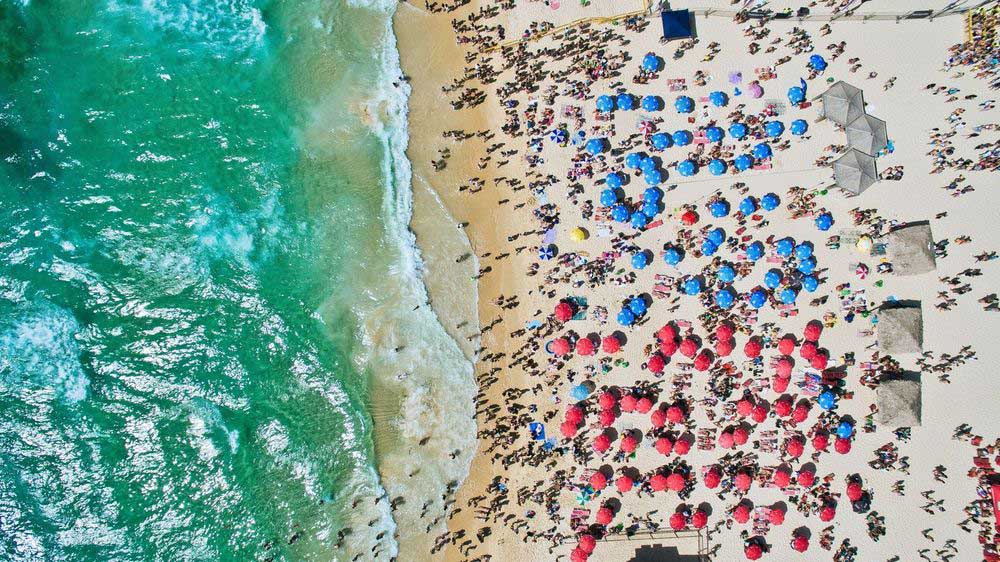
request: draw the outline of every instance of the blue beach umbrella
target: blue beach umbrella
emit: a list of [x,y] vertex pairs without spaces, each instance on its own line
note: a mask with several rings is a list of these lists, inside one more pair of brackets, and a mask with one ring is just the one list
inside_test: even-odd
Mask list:
[[614,205],[618,200],[618,196],[614,190],[610,189],[606,189],[601,192],[600,199],[600,203],[602,206],[609,207]]
[[646,170],[643,175],[644,181],[650,186],[655,186],[660,184],[663,180],[662,176],[662,172],[658,169],[654,169]]
[[776,244],[776,252],[779,256],[783,257],[787,257],[791,256],[794,250],[795,243],[793,239],[787,237],[779,240]]
[[714,106],[719,107],[725,107],[728,103],[728,96],[724,92],[720,91],[714,91],[709,94],[709,100]]
[[596,155],[602,153],[605,148],[605,139],[594,138],[587,141],[585,146],[585,150],[592,155]]
[[649,221],[648,216],[639,210],[631,215],[630,219],[630,223],[632,227],[638,229],[642,229],[646,227]]
[[625,93],[617,94],[616,101],[617,109],[626,111],[634,109],[635,105],[635,98],[630,94]]
[[812,275],[806,275],[801,281],[803,289],[810,293],[815,292],[818,288],[819,283],[816,277]]
[[756,261],[763,257],[765,249],[763,244],[759,241],[755,241],[749,245],[746,250],[746,254],[748,259],[752,261]]
[[678,248],[674,247],[668,247],[664,252],[664,260],[668,265],[675,266],[682,261],[684,255],[682,250]]
[[811,274],[815,271],[816,263],[817,263],[815,257],[810,256],[808,258],[801,260],[797,268],[798,271],[805,275]]
[[657,96],[647,95],[642,98],[641,104],[641,108],[645,111],[653,112],[654,111],[659,111],[662,107],[662,101]]
[[648,187],[643,193],[643,200],[646,202],[652,202],[656,203],[662,200],[662,192],[660,189],[653,187]]
[[674,107],[678,113],[689,113],[693,111],[695,106],[693,99],[687,96],[679,96],[675,101]]
[[790,130],[791,134],[796,136],[800,136],[804,134],[808,131],[808,124],[806,120],[802,119],[796,119],[791,122],[790,126]]
[[729,213],[730,209],[729,203],[724,200],[719,199],[711,203],[709,207],[711,215],[716,218],[726,217]]
[[703,255],[708,256],[714,255],[718,250],[719,245],[709,239],[705,239],[702,244],[701,249]]
[[710,126],[705,129],[705,135],[706,139],[710,142],[715,143],[719,142],[723,140],[725,134],[723,129],[719,127],[715,126]]
[[759,143],[755,145],[752,152],[755,159],[762,160],[767,158],[771,156],[772,152],[770,146],[765,143]]
[[755,308],[760,308],[764,306],[767,302],[767,294],[763,290],[759,289],[754,289],[749,295],[749,303]]
[[854,426],[851,422],[847,421],[841,421],[838,425],[836,432],[837,436],[844,439],[850,439],[854,432]]
[[735,298],[731,289],[725,288],[716,292],[715,297],[715,301],[716,305],[723,309],[729,309],[734,305]]
[[648,72],[654,72],[658,71],[661,67],[662,62],[659,57],[652,53],[647,53],[644,57],[642,61],[642,69]]
[[821,231],[828,231],[832,226],[834,222],[831,213],[822,213],[816,217],[815,222],[816,227]]
[[819,406],[824,410],[830,410],[836,407],[836,396],[830,391],[828,390],[821,393],[818,397],[817,401]]
[[643,172],[654,170],[659,168],[657,158],[651,157],[646,157],[641,161],[639,165],[639,169]]
[[627,155],[625,161],[626,167],[633,169],[638,169],[640,165],[645,158],[645,154],[638,152],[634,152]]
[[624,205],[618,204],[612,207],[611,214],[612,219],[616,222],[623,223],[628,221],[630,213]]
[[597,98],[596,107],[599,112],[606,113],[613,111],[615,107],[615,101],[611,96],[607,95],[602,95]]
[[797,259],[803,260],[808,258],[813,255],[813,250],[812,246],[808,243],[801,243],[796,246],[794,252]]
[[761,199],[761,207],[766,211],[771,211],[777,208],[780,204],[780,199],[775,193],[769,193],[764,195]]
[[779,298],[782,303],[787,304],[793,304],[797,298],[797,294],[793,289],[789,288],[784,288],[780,293]]
[[749,216],[753,214],[757,209],[757,202],[752,196],[748,196],[741,201],[738,207],[739,212],[745,216]]
[[809,66],[818,72],[821,72],[827,68],[827,63],[821,55],[817,54],[814,54],[810,56],[808,64]]
[[730,125],[728,129],[729,135],[735,139],[739,140],[745,137],[748,133],[748,129],[746,125],[742,123],[737,122]]
[[736,274],[735,270],[732,266],[728,265],[723,265],[719,267],[716,273],[718,279],[722,282],[727,283],[731,283],[735,278]]
[[770,121],[765,123],[764,130],[766,135],[770,137],[779,137],[784,131],[784,126],[782,122],[778,121]]
[[634,313],[628,308],[626,307],[621,310],[617,316],[617,320],[620,325],[625,326],[629,326],[633,325],[636,319]]
[[644,252],[640,252],[633,255],[631,259],[631,263],[633,267],[640,270],[645,268],[648,264],[648,255]]
[[628,304],[629,309],[637,316],[643,315],[647,310],[647,305],[645,300],[641,297],[636,296],[631,299]]
[[550,260],[554,258],[556,254],[555,251],[555,247],[552,245],[544,245],[539,248],[539,259],[544,260]]
[[679,174],[686,177],[694,175],[697,171],[697,166],[693,160],[687,159],[682,161],[678,164],[676,168]]
[[714,159],[709,162],[707,167],[709,171],[712,175],[719,176],[725,174],[727,167],[726,163],[719,159]]
[[642,213],[648,217],[652,218],[661,212],[660,206],[658,202],[654,201],[645,201],[642,207]]
[[700,281],[696,278],[692,277],[685,281],[684,286],[684,290],[686,294],[691,296],[696,295],[700,293],[702,288]]
[[781,283],[782,275],[779,270],[772,269],[766,273],[764,279],[764,286],[770,289],[774,289],[778,287]]
[[787,97],[789,101],[792,105],[798,105],[804,101],[805,97],[805,92],[800,86],[794,86],[789,88],[787,93]]
[[657,150],[663,150],[668,148],[673,145],[672,138],[666,133],[661,133],[654,133],[650,138],[650,142],[652,147]]
[[679,130],[674,132],[672,136],[673,143],[678,146],[685,146],[691,143],[693,139],[693,135],[689,131],[685,130]]
[[621,187],[623,183],[623,177],[619,173],[613,172],[607,175],[605,183],[609,188],[616,189]]
[[718,246],[720,246],[726,241],[726,236],[725,231],[721,228],[715,228],[707,234],[706,238],[711,241]]
[[582,384],[579,384],[572,387],[570,394],[571,398],[577,401],[581,401],[585,399],[590,395],[590,391],[586,385]]
[[733,164],[734,168],[739,171],[744,171],[752,167],[753,163],[752,157],[746,154],[741,154],[734,159]]
[[568,137],[568,133],[566,129],[555,129],[550,132],[549,138],[554,142],[561,144],[567,141]]

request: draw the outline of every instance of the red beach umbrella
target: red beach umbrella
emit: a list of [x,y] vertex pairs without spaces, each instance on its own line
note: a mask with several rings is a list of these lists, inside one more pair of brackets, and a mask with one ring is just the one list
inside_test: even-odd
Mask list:
[[847,454],[851,449],[852,445],[851,440],[846,438],[838,437],[834,443],[834,448],[837,453],[842,454]]
[[580,338],[576,343],[576,352],[581,355],[585,356],[589,356],[595,354],[596,348],[592,340],[588,338]]
[[748,560],[757,560],[761,558],[763,552],[760,546],[756,543],[752,543],[745,548],[745,555]]
[[781,488],[787,487],[790,483],[791,479],[791,474],[784,470],[778,470],[774,472],[773,479],[773,483],[777,486]]
[[812,444],[814,449],[818,451],[825,451],[829,444],[829,440],[826,434],[821,433],[814,436],[812,440]]
[[713,361],[713,357],[710,351],[703,349],[697,356],[694,361],[694,368],[698,371],[704,371],[708,369],[711,365]]
[[611,508],[606,507],[602,507],[597,510],[596,519],[597,523],[605,526],[611,523],[614,517],[614,513]]
[[805,340],[814,342],[818,341],[823,329],[823,326],[821,322],[814,320],[808,323],[804,330],[803,336]]
[[708,520],[708,515],[703,511],[699,509],[695,511],[692,515],[691,522],[692,526],[696,529],[704,528],[707,524]]
[[593,443],[593,447],[597,452],[602,453],[608,451],[611,445],[611,441],[609,437],[604,434],[600,434],[594,439]]
[[791,547],[795,550],[799,552],[804,552],[808,550],[809,545],[809,541],[807,537],[803,535],[797,535],[792,539]]
[[685,486],[685,480],[682,474],[676,473],[671,473],[667,478],[667,486],[671,491],[679,492],[683,490]]
[[752,482],[752,478],[747,472],[741,472],[736,475],[735,480],[735,484],[737,488],[742,491],[747,491],[750,487]]
[[551,347],[554,354],[562,356],[569,355],[571,348],[569,341],[564,337],[560,337],[555,339],[552,343]]
[[753,407],[753,403],[747,398],[743,398],[738,401],[736,407],[737,412],[740,416],[745,417],[749,415],[752,411]]
[[621,348],[621,344],[619,340],[616,336],[612,335],[607,335],[602,340],[602,350],[606,353],[611,354],[619,352]]
[[616,416],[614,410],[602,410],[599,415],[598,419],[601,426],[606,428],[612,426],[616,420]]
[[683,409],[677,405],[673,405],[668,407],[666,411],[666,419],[672,423],[679,423],[683,422],[686,416]]
[[733,448],[734,444],[734,437],[732,432],[724,432],[719,435],[718,442],[719,446],[724,449],[728,449]]
[[666,424],[667,418],[667,414],[662,408],[658,408],[652,412],[651,417],[651,422],[654,428],[661,428]]
[[721,357],[726,357],[730,355],[734,349],[735,345],[735,340],[731,338],[727,339],[721,339],[716,343],[715,348],[716,354]]
[[634,436],[630,435],[626,435],[621,441],[620,447],[622,452],[629,453],[634,452],[638,444],[637,440]]
[[821,371],[826,369],[828,364],[829,357],[826,352],[817,352],[810,361],[811,367]]
[[786,391],[790,382],[790,377],[782,377],[777,375],[772,378],[772,390],[777,393],[782,393]]
[[607,478],[601,471],[597,471],[592,474],[589,480],[592,488],[596,490],[603,490],[607,485]]
[[810,341],[806,341],[801,345],[799,352],[801,357],[809,362],[816,355],[817,351],[817,347],[815,343]]
[[693,211],[689,210],[681,215],[681,220],[682,224],[686,226],[690,226],[694,224],[698,221],[698,215]]
[[795,459],[801,456],[804,450],[804,442],[802,439],[795,437],[789,439],[786,443],[785,452]]
[[704,478],[704,482],[707,488],[712,489],[716,488],[721,482],[721,474],[717,468],[714,467],[706,473]]
[[653,404],[652,400],[647,397],[639,398],[636,404],[636,412],[643,414],[648,413],[652,408]]
[[637,404],[637,400],[635,396],[631,394],[626,394],[628,395],[623,396],[619,404],[620,408],[622,412],[629,413],[633,412],[636,408]]
[[560,430],[564,438],[573,438],[576,434],[578,430],[578,426],[568,421],[564,421],[560,426]]
[[762,404],[757,404],[753,409],[751,413],[751,418],[757,423],[762,423],[766,420],[767,414],[767,408]]
[[627,476],[622,476],[617,479],[616,484],[617,489],[621,493],[625,493],[631,490],[634,484],[633,480]]
[[678,455],[683,455],[687,454],[690,450],[691,445],[688,441],[682,440],[678,440],[674,445],[674,452]]
[[846,494],[850,501],[855,502],[859,500],[863,496],[863,491],[862,487],[859,483],[855,482],[850,482],[847,487]]
[[806,420],[808,416],[810,409],[807,403],[801,401],[795,408],[792,413],[792,421],[796,423],[800,423]]
[[574,312],[573,306],[567,302],[563,301],[558,303],[555,307],[554,314],[557,320],[561,322],[566,322],[572,319]]
[[683,530],[687,526],[686,519],[683,514],[679,512],[674,512],[670,517],[669,522],[671,529],[676,531]]
[[800,486],[806,487],[810,487],[814,484],[815,480],[815,473],[810,471],[800,471],[797,476],[797,481]]
[[670,323],[666,324],[657,331],[656,336],[660,341],[674,340],[677,336],[677,333],[675,329]]
[[567,408],[565,416],[565,421],[578,425],[583,422],[584,416],[584,412],[582,408],[578,406],[574,405]]
[[613,409],[617,404],[617,398],[613,393],[609,391],[604,391],[599,397],[599,404],[601,408],[606,410]]
[[788,335],[783,337],[779,340],[778,347],[779,352],[784,355],[791,355],[795,348],[797,344],[796,339],[792,336]]
[[596,539],[592,535],[584,534],[579,536],[579,548],[585,552],[592,553],[596,545]]
[[744,347],[744,353],[747,357],[752,358],[759,357],[761,353],[763,348],[761,343],[758,338],[752,338],[748,340]]
[[732,515],[733,519],[737,522],[743,524],[749,521],[750,517],[750,511],[749,507],[745,504],[741,503],[733,510]]
[[792,402],[790,398],[785,398],[777,400],[774,404],[774,409],[776,414],[780,417],[786,417],[790,415],[793,407]]
[[836,511],[835,507],[833,505],[827,504],[820,509],[819,516],[820,520],[824,522],[829,522],[835,517]]
[[749,435],[748,431],[742,427],[736,427],[733,432],[733,440],[736,445],[744,445],[748,441]]
[[647,366],[648,370],[654,373],[658,374],[663,372],[665,366],[665,362],[663,357],[658,354],[654,354],[648,359]]
[[667,477],[661,474],[656,474],[650,478],[649,484],[652,490],[657,492],[662,491],[667,489],[668,484]]
[[731,325],[727,323],[720,323],[716,328],[715,334],[718,340],[728,340],[732,339],[734,335],[734,331]]
[[669,438],[665,437],[661,437],[656,440],[655,446],[656,450],[663,455],[667,456],[671,454],[673,450],[673,444]]
[[581,549],[582,548],[577,547],[572,550],[570,558],[571,562],[587,562],[590,555]]
[[776,366],[776,374],[781,377],[785,378],[789,378],[791,375],[793,367],[793,361],[788,357],[783,357],[777,361]]
[[690,337],[683,339],[680,345],[679,350],[681,354],[689,358],[693,358],[696,354],[699,348],[698,343],[693,338]]
[[783,510],[771,508],[769,512],[768,517],[771,524],[777,526],[782,524],[785,519],[785,514]]
[[660,352],[666,357],[671,357],[676,353],[678,349],[678,345],[674,339],[670,339],[666,340],[662,340],[659,346]]

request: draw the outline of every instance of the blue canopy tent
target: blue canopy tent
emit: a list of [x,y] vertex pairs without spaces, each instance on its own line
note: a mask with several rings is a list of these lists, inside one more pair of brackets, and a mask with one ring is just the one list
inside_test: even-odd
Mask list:
[[636,319],[634,314],[629,308],[625,307],[618,313],[617,319],[618,323],[623,326],[630,326],[634,324]]
[[776,252],[779,256],[783,257],[787,257],[791,256],[794,250],[795,244],[794,239],[787,237],[777,241],[776,246]]
[[797,268],[799,272],[805,275],[812,274],[815,270],[817,263],[815,257],[811,257],[801,260]]
[[797,296],[796,292],[790,288],[786,288],[782,290],[779,296],[780,301],[785,304],[791,304],[795,303]]
[[663,28],[663,38],[668,40],[675,39],[689,38],[693,36],[692,21],[692,17],[690,11],[686,10],[666,10],[661,12],[661,20]]
[[778,287],[781,283],[782,275],[780,271],[775,269],[772,269],[765,274],[764,279],[764,285],[770,289],[774,289]]

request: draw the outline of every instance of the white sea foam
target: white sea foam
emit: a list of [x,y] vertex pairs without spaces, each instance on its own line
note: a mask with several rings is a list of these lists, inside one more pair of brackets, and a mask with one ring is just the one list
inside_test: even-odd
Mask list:
[[80,335],[81,327],[69,311],[47,303],[39,303],[15,316],[17,320],[0,328],[0,372],[5,373],[4,377],[52,389],[60,397],[71,404],[86,398],[89,382],[80,363],[80,350],[76,338]]

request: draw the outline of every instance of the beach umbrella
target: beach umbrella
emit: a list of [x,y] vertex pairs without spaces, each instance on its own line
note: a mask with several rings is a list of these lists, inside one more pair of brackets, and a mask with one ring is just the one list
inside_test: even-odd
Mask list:
[[643,315],[647,310],[647,303],[643,298],[639,297],[633,297],[629,302],[628,306],[631,311],[637,316]]
[[828,435],[821,433],[814,436],[812,441],[812,445],[815,450],[820,451],[825,451],[829,444]]
[[614,512],[611,508],[607,507],[602,507],[598,509],[595,518],[598,524],[608,526],[613,520]]
[[620,476],[616,481],[616,487],[620,493],[625,493],[631,490],[634,484],[633,480],[627,476]]
[[694,100],[688,96],[682,96],[684,95],[678,97],[675,101],[674,107],[678,113],[689,113],[693,111],[695,107]]
[[767,409],[766,404],[763,403],[755,405],[751,413],[751,417],[755,423],[762,423],[766,420],[767,414]]
[[644,181],[650,186],[654,186],[658,185],[662,182],[663,178],[662,172],[658,169],[653,168],[645,171],[643,175]]
[[780,292],[779,296],[779,300],[784,304],[794,304],[797,297],[797,293],[793,289],[789,288],[785,288]]
[[777,361],[776,366],[776,373],[781,377],[785,378],[790,377],[791,372],[793,365],[791,359],[787,357],[782,357]]
[[642,207],[642,213],[648,217],[653,217],[660,212],[660,206],[657,202],[653,201],[646,201]]
[[569,354],[571,349],[569,341],[564,337],[560,337],[553,340],[551,348],[553,353],[557,355],[564,356]]
[[791,548],[799,552],[806,552],[809,547],[809,542],[808,538],[804,535],[798,533],[793,539],[791,543]]
[[719,159],[714,159],[709,162],[708,167],[709,172],[713,175],[718,176],[725,174],[727,167],[726,163]]
[[624,205],[618,204],[613,206],[611,210],[611,216],[614,221],[621,223],[627,222],[629,218],[629,211]]
[[801,260],[798,265],[797,270],[805,275],[813,273],[815,269],[817,263],[815,257],[809,256],[811,257]]
[[709,100],[714,106],[719,107],[725,107],[728,103],[728,96],[724,92],[720,91],[714,91],[709,94]]
[[665,324],[657,331],[656,336],[660,341],[672,340],[677,337],[677,332],[675,328],[669,323]]
[[734,168],[738,171],[745,171],[749,169],[753,166],[753,160],[751,156],[746,154],[742,154],[733,159],[733,164]]
[[786,335],[779,340],[778,345],[778,351],[784,355],[791,355],[795,348],[797,343],[794,337],[790,335]]
[[821,72],[827,68],[827,63],[821,55],[817,54],[812,54],[809,59],[808,66],[817,72]]
[[673,140],[669,134],[660,132],[662,133],[654,133],[650,138],[650,142],[653,148],[657,150],[663,150],[672,146]]
[[804,451],[804,443],[801,439],[797,438],[792,438],[787,441],[785,449],[785,452],[793,458],[797,458],[801,456]]
[[585,149],[588,153],[592,155],[596,155],[602,153],[605,149],[605,140],[602,138],[595,138],[587,141]]
[[683,259],[683,255],[680,249],[673,247],[668,247],[664,252],[664,261],[669,265],[675,266]]
[[701,292],[701,285],[700,281],[696,278],[692,277],[685,281],[684,286],[684,290],[687,295],[696,295]]
[[787,257],[791,256],[794,250],[795,244],[794,239],[786,237],[782,239],[778,240],[775,246],[775,250],[778,255],[782,257]]
[[561,129],[555,129],[551,131],[549,136],[550,140],[559,144],[565,143],[568,137],[568,133],[566,129],[559,128]]
[[639,169],[643,172],[647,172],[651,170],[659,169],[658,159],[653,157],[646,157],[639,163]]
[[725,242],[726,238],[725,231],[721,228],[715,228],[708,233],[706,237],[709,240],[713,243],[720,246]]
[[764,291],[759,289],[755,289],[750,293],[749,298],[749,302],[753,307],[758,309],[762,307],[766,304],[767,300],[767,296]]
[[828,364],[829,358],[827,352],[817,352],[810,361],[810,366],[817,370],[825,370]]
[[657,203],[661,201],[662,197],[662,192],[660,189],[653,187],[649,187],[644,190],[643,195],[643,201],[647,203]]
[[815,343],[812,341],[806,340],[802,345],[799,352],[801,357],[807,360],[811,360],[816,354],[818,349]]
[[[784,131],[784,126],[782,122],[778,121],[770,121],[765,123],[764,127],[764,131],[767,136],[772,137],[779,137]],[[764,158],[766,156],[760,156],[760,158]]]
[[578,430],[578,425],[564,420],[560,426],[560,430],[564,438],[573,438],[576,434]]
[[758,241],[756,241],[747,246],[746,253],[747,258],[752,261],[756,261],[763,257],[765,249],[762,243]]
[[807,403],[803,402],[795,407],[792,413],[792,421],[797,424],[803,422],[808,416],[810,408]]
[[683,490],[686,483],[684,477],[680,474],[675,472],[671,474],[667,477],[667,485],[668,489],[672,491],[679,492]]
[[693,139],[693,135],[689,131],[685,130],[678,130],[673,133],[672,138],[673,144],[680,146],[685,146],[690,144]]
[[734,437],[732,432],[724,432],[720,434],[718,441],[719,446],[724,449],[729,449],[734,447],[735,443]]
[[587,562],[589,558],[589,554],[578,547],[572,550],[570,554],[570,562]]
[[692,358],[696,355],[699,349],[699,345],[695,339],[691,337],[686,337],[681,343],[679,349],[682,355],[687,357]]
[[596,352],[596,348],[592,340],[588,338],[580,338],[576,343],[576,352],[583,356],[588,356],[592,355]]
[[824,522],[828,522],[832,520],[835,516],[836,511],[834,505],[827,504],[820,509],[819,516],[820,520]]
[[[749,436],[748,431],[742,427],[738,427],[733,430],[732,435],[734,444],[739,445],[745,444],[748,440]],[[759,407],[755,407],[754,412],[755,415]]]
[[611,96],[607,95],[602,95],[597,98],[596,107],[599,112],[607,113],[613,111],[615,107],[615,100]]
[[787,487],[791,481],[791,476],[790,472],[783,470],[776,470],[773,475],[773,483],[777,486],[781,488]]
[[769,193],[764,195],[761,199],[761,207],[766,211],[772,211],[780,205],[780,199],[775,193]]
[[635,108],[635,98],[631,94],[623,93],[619,93],[616,98],[616,105],[619,110],[631,110]]
[[748,196],[741,201],[738,207],[739,212],[745,216],[749,216],[753,214],[757,209],[757,205],[756,201],[752,196]]
[[802,286],[806,291],[811,293],[817,291],[819,283],[816,277],[812,275],[808,275],[803,278],[801,282]]
[[610,207],[614,205],[618,202],[618,195],[614,190],[610,189],[606,189],[601,192],[600,198],[600,202],[601,206]]
[[813,255],[813,249],[810,243],[802,243],[795,246],[794,251],[796,258],[803,260],[808,258]]
[[652,400],[647,397],[642,397],[637,400],[635,411],[641,414],[645,414],[649,412],[652,408],[653,404]]
[[631,259],[632,266],[636,269],[644,269],[648,264],[648,258],[646,252],[641,252],[633,255]]
[[761,547],[756,543],[752,543],[745,547],[745,557],[749,560],[757,560],[761,558],[763,551]]
[[623,178],[619,173],[613,172],[607,176],[605,181],[606,185],[612,189],[616,189],[621,187],[623,183]]
[[638,229],[642,229],[646,227],[649,223],[649,219],[647,215],[640,211],[637,211],[631,214],[630,221],[631,227]]
[[748,416],[751,412],[753,408],[753,402],[746,398],[742,398],[737,402],[736,406],[736,410],[739,415],[743,417]]
[[588,553],[592,553],[596,545],[596,539],[592,535],[586,534],[582,534],[579,538],[578,544],[580,549]]
[[578,425],[582,423],[584,419],[584,411],[580,406],[574,405],[567,408],[565,415],[565,421]]
[[854,431],[854,426],[851,422],[847,421],[841,421],[837,428],[836,432],[837,436],[845,439],[849,439],[853,435]]
[[703,255],[708,256],[714,255],[717,251],[719,247],[712,239],[707,239],[702,242],[701,251]]
[[704,477],[704,483],[707,488],[712,489],[716,488],[721,482],[721,475],[717,467],[713,467],[707,471]]
[[573,306],[569,302],[561,301],[555,306],[554,313],[555,316],[558,321],[563,322],[569,321],[573,316],[575,312]]
[[585,240],[588,238],[588,234],[583,228],[579,227],[575,227],[570,231],[569,235],[572,240],[577,242]]
[[625,163],[626,167],[633,169],[638,169],[645,158],[646,158],[644,154],[639,152],[630,153],[626,156]]
[[831,214],[825,212],[818,215],[815,220],[815,224],[817,228],[821,231],[828,231],[832,226],[834,222]]
[[672,405],[666,409],[667,420],[673,423],[680,423],[684,421],[686,416],[683,409],[679,406],[676,405]]
[[689,226],[696,224],[699,218],[697,213],[691,210],[687,210],[680,217],[682,225]]
[[820,394],[817,400],[820,407],[825,410],[829,410],[833,409],[836,405],[836,398],[834,394],[830,391],[825,391]]
[[661,454],[665,456],[669,456],[672,452],[673,448],[673,442],[669,438],[665,437],[659,437],[655,443],[655,449]]
[[754,99],[758,99],[763,96],[764,90],[758,82],[755,81],[749,85],[747,89],[748,94]]
[[679,455],[683,455],[687,454],[690,450],[691,445],[688,441],[682,440],[678,440],[674,446],[674,452]]
[[781,283],[782,275],[779,270],[773,269],[765,273],[764,280],[764,285],[768,288],[773,289],[778,287]]
[[635,396],[631,394],[627,394],[622,397],[619,403],[620,410],[625,413],[629,413],[633,412],[636,408],[637,400]]
[[780,417],[786,417],[790,415],[793,407],[791,399],[786,397],[787,398],[781,398],[775,401],[774,406],[775,413]]
[[847,486],[846,490],[846,494],[850,501],[855,502],[862,498],[863,491],[862,486],[857,482],[851,481]]
[[721,141],[724,137],[724,131],[720,127],[714,126],[709,126],[704,131],[706,139],[710,142],[716,143]]
[[769,145],[765,143],[758,143],[753,147],[752,154],[755,159],[762,160],[768,158],[773,154]]
[[768,514],[768,519],[770,523],[775,526],[779,526],[783,523],[785,519],[785,512],[779,509],[771,508]]
[[550,260],[554,258],[556,254],[554,245],[544,245],[539,248],[539,259],[544,260]]
[[762,351],[763,347],[761,342],[759,338],[754,337],[748,340],[744,347],[744,353],[747,357],[752,358],[759,357]]
[[654,373],[659,373],[663,372],[665,365],[665,361],[663,357],[658,354],[653,354],[649,359],[647,363],[647,369]]
[[675,512],[670,516],[669,520],[669,524],[672,530],[678,531],[683,529],[687,527],[686,519],[683,514],[679,512]]
[[574,400],[580,401],[586,399],[590,392],[589,388],[584,384],[577,384],[571,388],[570,395]]
[[793,105],[798,105],[805,100],[805,91],[799,86],[793,86],[788,89],[787,96],[789,102]]
[[662,108],[662,104],[661,100],[657,96],[647,95],[642,98],[641,103],[641,108],[645,111],[658,111]]
[[748,128],[745,124],[737,122],[730,125],[728,129],[729,135],[733,137],[734,139],[739,140],[743,139],[748,133]]
[[818,341],[822,333],[823,328],[823,324],[816,320],[812,320],[805,326],[803,333],[803,338],[807,341],[814,342]]
[[607,478],[603,472],[597,471],[591,475],[589,482],[591,486],[594,490],[601,490],[605,488],[607,484]]
[[[748,504],[741,503],[736,506],[732,513],[733,519],[738,523],[744,524],[748,522],[750,518],[750,510]],[[749,477],[745,473],[740,473],[737,478],[741,475]]]
[[806,120],[802,119],[796,119],[791,122],[790,127],[790,131],[792,135],[799,136],[804,135],[808,130],[808,124]]
[[708,520],[708,515],[703,511],[699,509],[695,511],[692,515],[691,521],[692,527],[696,529],[700,529],[704,528],[707,524]]
[[[698,371],[704,371],[708,369],[713,361],[713,357],[710,351],[706,349],[704,349],[695,357],[693,366]],[[721,307],[725,309],[729,307]]]
[[815,473],[811,471],[805,470],[799,472],[797,476],[797,481],[799,485],[808,488],[814,484],[815,480]]
[[602,350],[606,353],[617,353],[621,348],[621,344],[617,337],[613,334],[604,337],[602,341]]
[[729,265],[723,265],[719,267],[716,273],[717,277],[721,282],[728,283],[732,282],[735,278],[736,274],[734,268]]
[[621,451],[626,453],[630,453],[634,452],[638,444],[638,442],[633,435],[627,435],[621,439],[620,447]]
[[[717,200],[712,202],[709,207],[711,213],[713,217],[718,218],[724,217],[729,214],[730,208],[728,202],[722,199]],[[712,162],[720,162],[722,161],[715,160]]]
[[651,477],[649,483],[652,490],[657,492],[662,491],[667,489],[667,477],[661,474],[656,474]]
[[781,393],[786,391],[790,381],[790,377],[783,377],[776,375],[772,380],[772,390],[777,393]]
[[852,443],[850,439],[843,438],[838,436],[834,441],[834,448],[837,453],[842,454],[847,454],[851,449]]
[[604,453],[608,451],[611,445],[611,440],[607,435],[602,433],[595,438],[592,445],[595,450],[600,453]]
[[631,326],[636,320],[635,316],[631,310],[627,308],[623,308],[619,313],[617,317],[618,323],[623,326]]
[[651,423],[654,428],[659,428],[663,427],[666,423],[666,413],[661,409],[657,409],[652,412],[651,417]]
[[658,71],[661,67],[662,61],[659,57],[652,53],[648,53],[643,57],[642,64],[642,69],[648,72],[654,72]]

